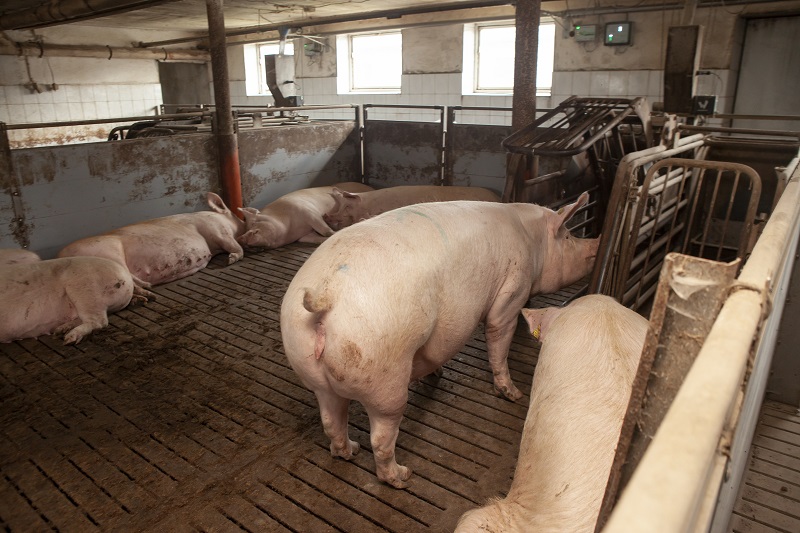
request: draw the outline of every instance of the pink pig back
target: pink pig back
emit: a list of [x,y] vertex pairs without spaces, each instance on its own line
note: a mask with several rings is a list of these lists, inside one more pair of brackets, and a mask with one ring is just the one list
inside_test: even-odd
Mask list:
[[501,532],[593,532],[595,527],[648,326],[646,319],[607,296],[591,295],[577,300],[565,308],[548,308],[542,332],[544,339],[535,371],[529,408],[523,432],[514,480],[506,498],[482,508],[466,513],[455,531],[459,533],[479,531],[488,524],[494,524]]

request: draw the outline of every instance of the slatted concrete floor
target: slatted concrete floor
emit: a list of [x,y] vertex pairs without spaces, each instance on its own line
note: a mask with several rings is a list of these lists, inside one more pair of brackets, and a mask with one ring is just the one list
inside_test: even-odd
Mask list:
[[363,448],[352,463],[330,457],[314,396],[302,386],[281,352],[278,306],[289,280],[315,247],[299,244],[248,256],[237,264],[223,267],[219,256],[205,271],[155,289],[159,300],[112,315],[110,327],[69,348],[51,336],[0,345],[0,472],[0,525],[7,531],[210,531],[383,532],[451,531],[461,513],[509,489],[537,353],[537,344],[521,326],[510,352],[512,378],[527,397],[515,404],[494,396],[483,336],[479,332],[445,368],[442,377],[413,384],[398,443],[398,460],[413,469],[411,488],[400,492],[376,481],[369,443],[367,418],[360,404],[351,404],[351,431]]
[[800,532],[800,418],[797,407],[774,402],[764,402],[753,443],[749,467],[732,517],[731,530],[737,533],[763,533],[772,532],[795,533]]

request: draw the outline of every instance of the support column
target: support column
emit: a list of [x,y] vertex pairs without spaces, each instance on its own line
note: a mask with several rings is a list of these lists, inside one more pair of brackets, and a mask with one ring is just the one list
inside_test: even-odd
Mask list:
[[516,5],[516,32],[512,123],[512,131],[516,131],[534,121],[536,117],[536,79],[538,44],[538,35],[541,11],[541,0],[517,0]]
[[223,0],[206,0],[215,103],[215,135],[217,139],[219,168],[223,199],[232,212],[241,217],[238,208],[242,207],[242,193],[238,151],[238,140],[234,128],[230,96],[230,88],[228,72],[225,27],[223,9]]
[[[541,11],[541,0],[517,0],[515,24],[516,30],[514,76],[514,88],[512,100],[512,132],[516,132],[534,121],[536,117],[536,79],[538,44],[538,35]],[[506,182],[503,195],[503,202],[529,201],[524,192],[525,179],[532,178],[529,169],[533,164],[525,155],[509,153],[506,157]]]

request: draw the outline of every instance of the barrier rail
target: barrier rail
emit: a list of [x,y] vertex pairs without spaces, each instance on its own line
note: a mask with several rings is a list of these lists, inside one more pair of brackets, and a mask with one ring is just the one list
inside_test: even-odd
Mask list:
[[[734,431],[739,422],[739,414],[760,405],[763,394],[744,394],[744,383],[762,383],[769,368],[760,362],[770,358],[775,342],[763,342],[764,338],[773,334],[779,323],[782,310],[782,296],[788,284],[800,229],[800,169],[796,167],[786,188],[724,304],[717,319],[658,430],[615,507],[603,532],[607,533],[708,531],[711,524],[726,469],[740,466],[727,464]],[[761,348],[753,361],[754,345]],[[736,461],[746,461],[746,457],[739,457]],[[730,515],[715,520],[727,520]],[[749,377],[750,368],[756,369]]]

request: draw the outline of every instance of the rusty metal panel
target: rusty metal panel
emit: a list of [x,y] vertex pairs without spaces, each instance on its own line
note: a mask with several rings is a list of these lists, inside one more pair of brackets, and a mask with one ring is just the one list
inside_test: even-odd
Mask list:
[[327,185],[343,181],[360,181],[358,134],[355,121],[323,121],[310,123],[278,126],[239,132],[239,155],[244,205],[261,207],[283,195],[292,191],[308,187]]
[[[196,134],[164,138],[145,138],[124,142],[90,143],[74,145],[11,150],[11,164],[24,206],[25,231],[30,240],[30,248],[45,258],[53,257],[61,247],[74,240],[139,221],[182,212],[190,212],[206,208],[205,192],[219,190],[214,143],[211,135]],[[0,235],[0,247],[19,247],[13,236]]]
[[506,153],[502,145],[502,140],[510,134],[511,130],[509,126],[465,124],[457,124],[449,123],[447,140],[448,144],[445,165],[445,181],[448,185],[485,187],[502,195],[505,182]]
[[702,346],[726,298],[739,266],[739,259],[728,264],[671,252],[664,260],[650,316],[650,326],[633,386],[598,524],[598,532],[608,518],[619,494],[626,485],[656,432]]
[[437,185],[442,183],[442,154],[443,144],[442,125],[437,123],[425,123],[370,120],[365,122],[364,142],[365,174],[369,184],[378,187],[405,185]]

